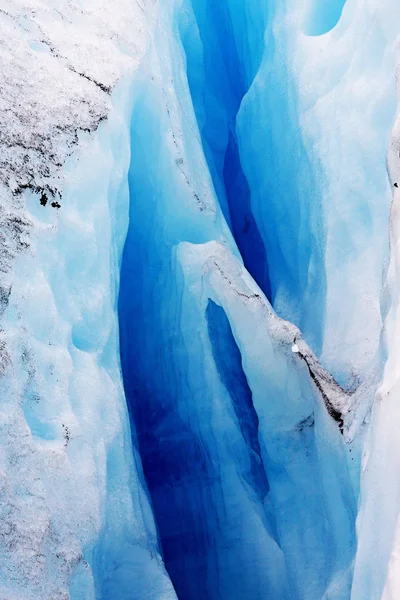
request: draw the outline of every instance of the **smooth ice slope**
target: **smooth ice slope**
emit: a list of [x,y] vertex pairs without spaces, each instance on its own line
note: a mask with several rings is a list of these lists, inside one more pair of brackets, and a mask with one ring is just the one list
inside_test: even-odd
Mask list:
[[[359,545],[356,560],[352,599],[357,600],[364,598],[382,598],[382,600],[395,600],[400,595],[399,562],[399,507],[400,489],[398,476],[399,454],[398,418],[399,386],[398,372],[399,368],[398,344],[399,336],[399,244],[400,224],[398,187],[393,187],[394,192],[390,218],[390,232],[391,252],[387,278],[388,310],[385,323],[382,356],[384,364],[383,380],[377,392],[371,428],[363,459],[363,468],[360,512],[358,522]],[[389,175],[391,183],[397,183],[400,175],[400,122],[397,116],[392,133],[388,154]],[[369,548],[374,548],[374,553],[369,552]]]
[[308,35],[315,36],[323,35],[333,29],[337,24],[341,16],[346,0],[334,0],[327,2],[323,2],[320,0],[313,0],[309,4],[305,30]]
[[[395,72],[398,29],[394,22],[398,17],[400,9],[397,2],[374,3],[360,0],[346,3],[338,25],[327,35],[315,37],[301,35],[288,38],[294,70],[297,74],[299,95],[298,108],[304,142],[315,173],[319,173],[318,181],[321,197],[321,211],[324,230],[324,269],[326,280],[326,295],[322,360],[341,382],[353,386],[373,373],[378,363],[377,351],[382,323],[380,304],[384,262],[388,255],[388,220],[391,197],[390,183],[387,178],[386,155],[396,108]],[[289,31],[303,20],[304,8],[293,2],[288,20]]]

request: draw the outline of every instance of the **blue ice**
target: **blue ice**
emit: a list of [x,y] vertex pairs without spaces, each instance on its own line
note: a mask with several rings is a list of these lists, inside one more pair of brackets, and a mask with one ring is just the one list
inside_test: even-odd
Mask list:
[[338,22],[340,18],[346,2],[346,0],[313,0],[307,20],[305,30],[308,35],[313,36],[317,36],[322,35],[332,30]]
[[[122,261],[119,303],[121,359],[126,397],[154,513],[166,568],[179,598],[190,600],[264,598],[320,600],[328,589],[331,597],[338,600],[350,594],[352,560],[355,547],[355,497],[347,468],[342,435],[326,411],[304,365],[294,358],[291,349],[296,329],[277,318],[272,306],[303,327],[318,347],[323,323],[324,276],[319,246],[313,243],[320,216],[310,217],[316,198],[296,116],[283,92],[291,82],[281,68],[269,69],[269,60],[274,64],[274,44],[264,49],[264,31],[273,12],[267,15],[257,2],[249,8],[244,2],[194,3],[185,2],[180,10],[165,7],[164,20],[138,78],[131,121],[130,211],[128,232]],[[307,298],[313,303],[314,321],[303,320],[302,307]],[[167,22],[176,35],[169,36]]]

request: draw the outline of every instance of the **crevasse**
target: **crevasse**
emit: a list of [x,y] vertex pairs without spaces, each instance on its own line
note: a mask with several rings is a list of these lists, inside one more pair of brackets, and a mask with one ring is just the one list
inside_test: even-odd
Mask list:
[[[321,346],[325,287],[322,255],[324,237],[318,185],[303,144],[296,105],[295,88],[290,69],[284,59],[287,55],[286,30],[277,35],[272,29],[279,20],[279,10],[274,3],[254,3],[251,8],[244,3],[221,2],[217,5],[193,1],[183,5],[179,13],[180,33],[185,52],[188,80],[205,153],[219,201],[247,269],[281,315],[297,323],[317,348]],[[302,307],[312,305],[313,318],[309,319]]]
[[63,167],[67,179],[62,204],[68,209],[45,211],[34,194],[30,193],[26,200],[27,215],[35,227],[30,236],[30,251],[18,257],[9,300],[5,305],[2,326],[9,344],[2,348],[1,464],[0,597],[6,599],[68,598],[79,600],[144,597],[176,598],[161,558],[154,521],[138,454],[132,447],[119,362],[116,305],[119,282],[119,263],[126,233],[129,196],[126,175],[129,158],[129,133],[126,127],[130,104],[126,85],[121,85],[113,100],[115,110],[92,141],[87,134],[81,142],[84,148]]
[[[350,598],[357,541],[355,530],[361,443],[375,387],[380,326],[379,295],[384,257],[389,194],[385,171],[385,139],[393,117],[394,95],[378,117],[379,96],[372,99],[367,128],[380,141],[371,156],[364,156],[362,134],[352,139],[342,134],[349,116],[347,107],[338,100],[341,94],[353,99],[358,93],[346,77],[347,69],[369,70],[374,84],[382,76],[376,65],[350,61],[357,31],[372,18],[371,12],[360,22],[358,10],[347,9],[328,39],[305,35],[304,14],[297,6],[239,2],[201,3],[194,0],[164,7],[151,49],[137,79],[131,123],[130,218],[121,271],[119,310],[122,367],[126,396],[154,512],[166,568],[179,598]],[[303,340],[300,332],[346,389],[339,386]],[[374,240],[373,260],[364,248]],[[335,249],[345,267],[339,271]],[[325,154],[325,142],[335,150]],[[335,118],[338,125],[333,131],[329,124]],[[351,157],[340,163],[341,152]],[[362,267],[363,277],[352,277]],[[349,299],[343,307],[343,290]],[[387,73],[394,66],[386,60]]]
[[[181,599],[397,600],[400,594],[398,577],[397,272],[399,141],[394,85],[399,16],[399,1],[204,0],[67,2],[4,0],[0,16],[2,39],[0,218],[0,596],[1,600],[166,600]],[[382,274],[388,254],[388,219],[392,192],[390,261],[382,296]]]

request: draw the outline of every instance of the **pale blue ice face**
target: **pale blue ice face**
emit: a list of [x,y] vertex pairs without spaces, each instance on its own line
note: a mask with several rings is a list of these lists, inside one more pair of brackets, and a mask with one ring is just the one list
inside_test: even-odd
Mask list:
[[317,36],[325,34],[334,28],[340,19],[346,0],[313,0],[306,23],[305,30],[306,34],[313,36]]

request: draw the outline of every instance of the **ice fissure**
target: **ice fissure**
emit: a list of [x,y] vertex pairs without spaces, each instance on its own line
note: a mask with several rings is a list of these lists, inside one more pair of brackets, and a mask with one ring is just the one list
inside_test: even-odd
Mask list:
[[[271,35],[277,12],[272,5],[267,16],[261,7],[226,1],[219,3],[184,2],[163,9],[163,18],[138,77],[131,121],[130,216],[122,263],[119,299],[120,347],[125,391],[159,534],[165,565],[179,599],[288,598],[316,599],[350,597],[355,541],[356,490],[348,465],[351,459],[354,394],[344,390],[320,364],[296,326],[306,324],[308,339],[321,343],[324,288],[321,242],[316,237],[315,222],[321,217],[310,212],[317,194],[293,104],[294,86],[288,73],[274,72],[274,49],[267,51],[274,87],[257,91],[272,107],[280,104],[284,90],[290,92],[275,120],[262,121],[273,173],[259,171],[256,137],[261,123],[252,115],[256,82],[260,80],[265,57],[264,39]],[[313,327],[302,309],[304,298],[313,292],[315,309]],[[298,152],[290,164],[278,157],[288,143]],[[293,200],[298,190],[311,195],[304,207]],[[292,316],[295,325],[278,317],[273,307],[285,317]],[[310,174],[306,190],[303,166]],[[293,138],[281,130],[284,121]],[[283,147],[276,145],[281,134]]]
[[[267,296],[271,299],[271,285],[269,279],[268,260],[263,239],[251,208],[251,190],[241,164],[239,144],[236,128],[236,121],[241,103],[251,84],[251,79],[256,74],[247,72],[253,65],[246,64],[249,54],[249,50],[240,57],[235,34],[243,38],[243,43],[248,45],[249,41],[240,30],[235,32],[231,14],[231,9],[228,2],[214,3],[188,2],[181,8],[180,23],[180,33],[185,53],[188,81],[205,154],[219,202],[247,269]],[[261,59],[263,40],[261,36],[251,42],[259,45],[255,52],[259,54],[258,64]],[[244,7],[239,6],[238,14],[234,14],[235,19],[245,18],[240,12]]]

